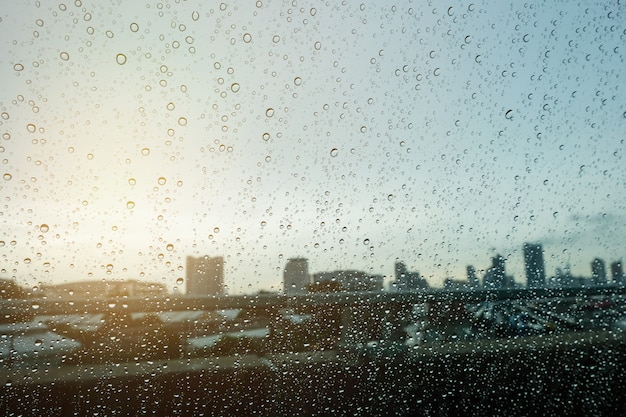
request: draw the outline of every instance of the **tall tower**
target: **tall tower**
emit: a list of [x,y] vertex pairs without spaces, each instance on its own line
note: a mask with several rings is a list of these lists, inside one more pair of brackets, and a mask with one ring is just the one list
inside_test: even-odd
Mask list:
[[546,284],[545,267],[542,246],[539,244],[524,243],[523,248],[525,266],[527,283],[527,288],[543,288]]
[[304,258],[293,258],[288,260],[284,270],[283,278],[284,290],[285,294],[301,294],[307,292],[307,287],[311,282],[311,278],[308,269],[308,259]]
[[196,296],[215,295],[220,295],[224,294],[224,266],[223,257],[214,257],[204,256],[196,258],[188,255],[186,272],[187,278],[187,294]]
[[611,263],[611,269],[612,279],[614,284],[623,284],[624,282],[624,275],[622,265],[622,260]]
[[476,275],[476,271],[474,267],[475,266],[469,265],[466,268],[467,274],[467,278],[469,287],[473,289],[479,288],[480,284],[478,277]]
[[606,273],[605,262],[599,258],[595,258],[592,262],[591,267],[592,265],[592,279],[594,284],[598,285],[602,285],[607,283],[607,278]]

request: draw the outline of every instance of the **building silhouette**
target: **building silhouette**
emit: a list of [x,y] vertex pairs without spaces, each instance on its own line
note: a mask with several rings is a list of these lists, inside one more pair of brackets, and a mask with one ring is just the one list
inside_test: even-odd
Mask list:
[[308,268],[308,259],[304,258],[290,258],[287,263],[284,270],[283,276],[284,294],[302,294],[307,292],[308,285],[311,284],[311,279]]
[[223,256],[211,257],[206,256],[197,257],[187,256],[187,270],[186,268],[187,283],[186,287],[188,295],[200,296],[213,295],[220,295],[224,294],[224,265]]
[[544,259],[542,246],[539,244],[524,243],[523,248],[524,259],[527,283],[527,288],[542,288],[546,286],[546,279]]
[[495,289],[506,288],[510,288],[514,286],[514,282],[511,276],[506,275],[505,270],[505,258],[499,254],[492,258],[492,267],[488,269],[483,278],[483,287],[488,288]]
[[467,276],[467,280],[469,288],[474,289],[478,288],[480,287],[480,283],[478,277],[477,277],[475,268],[471,265],[466,266]]
[[419,272],[409,272],[403,261],[397,261],[395,264],[395,282],[396,290],[401,292],[406,291],[412,291],[429,288],[428,282],[421,276]]
[[365,272],[353,270],[338,270],[340,271],[326,272],[320,272],[312,275],[312,285],[325,287],[325,284],[332,283],[336,286],[335,288],[341,291],[357,292],[366,291],[382,291],[384,277],[381,275],[370,274]]
[[620,261],[612,262],[611,265],[611,274],[613,282],[613,283],[618,284],[624,284],[625,279],[623,271],[621,259]]
[[53,299],[79,299],[83,298],[96,299],[112,297],[144,297],[163,296],[167,294],[167,289],[165,285],[148,281],[129,279],[131,280],[96,280],[80,281],[51,285],[43,285],[42,290],[46,297]]
[[607,283],[607,278],[605,264],[603,260],[599,258],[595,258],[591,263],[592,273],[592,280],[595,285],[603,285]]

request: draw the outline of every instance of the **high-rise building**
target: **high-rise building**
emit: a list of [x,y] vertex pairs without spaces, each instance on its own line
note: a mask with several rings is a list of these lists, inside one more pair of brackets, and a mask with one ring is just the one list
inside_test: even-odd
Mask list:
[[410,272],[404,263],[400,261],[395,263],[395,274],[396,290],[401,292],[404,291],[413,291],[421,289],[429,288],[428,282],[421,276],[419,272]]
[[592,268],[592,280],[594,284],[598,285],[602,285],[607,283],[607,278],[605,264],[603,260],[599,258],[595,258],[592,262],[591,266]]
[[222,256],[214,257],[204,256],[196,258],[188,255],[186,272],[187,280],[187,294],[196,296],[215,295],[220,295],[224,294],[224,262]]
[[467,275],[467,279],[469,288],[476,289],[474,288],[479,288],[480,284],[478,277],[477,277],[475,268],[471,265],[466,266]]
[[539,244],[524,243],[523,250],[526,274],[527,284],[527,288],[542,288],[546,286],[546,279],[543,252],[542,246]]
[[613,283],[618,284],[623,284],[624,282],[624,275],[621,261],[617,261],[612,263],[611,264],[611,271]]
[[505,288],[509,288],[514,286],[514,282],[512,276],[506,275],[505,268],[505,258],[499,254],[492,258],[492,266],[487,271],[483,278],[483,287],[488,288],[496,289]]
[[311,278],[308,269],[308,259],[304,258],[293,258],[288,260],[284,270],[283,279],[284,290],[285,294],[299,294],[306,293],[308,285],[311,284]]

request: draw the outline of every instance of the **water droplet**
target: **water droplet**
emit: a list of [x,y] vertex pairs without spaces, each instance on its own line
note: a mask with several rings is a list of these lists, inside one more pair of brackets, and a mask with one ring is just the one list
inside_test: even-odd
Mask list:
[[148,148],[143,148],[141,151],[141,152],[143,156],[147,156],[150,155],[150,149]]
[[28,124],[27,127],[28,132],[33,133],[36,131],[36,126],[33,124]]
[[297,77],[294,79],[294,83],[296,86],[300,86],[302,84],[302,80],[301,77]]
[[262,137],[264,141],[268,141],[270,138],[270,134],[266,132],[264,133],[263,133]]
[[367,239],[364,239],[363,243],[364,245],[368,245],[370,244],[370,240],[366,238]]
[[513,116],[513,111],[514,110],[510,109],[505,113],[505,118],[508,120],[512,120]]
[[130,24],[130,30],[133,32],[137,32],[139,29],[139,27],[137,23],[134,22]]
[[174,247],[174,245],[170,243],[171,244],[167,244],[166,249],[168,251],[173,251]]
[[393,194],[389,194],[387,197],[388,201],[392,201],[394,199],[394,195]]
[[48,225],[44,223],[45,224],[41,224],[39,228],[40,232],[45,233],[49,231],[49,227]]
[[192,14],[192,20],[197,21],[198,21],[198,20],[200,16],[198,12],[197,11],[193,11]]
[[183,284],[184,283],[184,279],[180,277],[178,279],[177,277],[176,284],[179,286]]
[[136,185],[136,179],[134,178],[129,178],[128,181],[129,185],[133,186]]
[[12,179],[12,175],[9,173],[5,173],[3,176],[4,180],[7,180],[8,181]]
[[31,303],[31,308],[34,310],[38,310],[40,307],[41,306],[37,303],[33,303],[32,305]]
[[166,109],[171,111],[175,109],[175,106],[173,102],[169,102],[166,107],[166,108],[168,108]]
[[166,183],[166,178],[162,177],[159,177],[158,180],[158,184],[161,185],[165,185]]
[[243,41],[246,43],[250,43],[252,41],[252,37],[250,33],[245,33],[243,36]]
[[61,52],[60,54],[60,58],[65,61],[68,61],[69,59],[70,58],[68,53],[66,52]]
[[116,61],[119,65],[123,65],[126,63],[127,59],[126,55],[120,53],[116,55]]
[[184,117],[180,117],[178,120],[178,124],[181,126],[186,126],[187,124],[187,119]]
[[278,35],[274,35],[272,39],[273,43],[277,43],[280,42],[280,36]]
[[336,157],[338,154],[338,150],[337,148],[333,148],[332,150],[331,148],[330,155],[332,157]]
[[220,230],[219,227],[214,227],[214,233],[219,233]]
[[274,114],[274,110],[273,108],[269,108],[265,110],[267,111],[265,112],[267,117],[272,117]]
[[40,339],[36,339],[38,340],[35,340],[34,344],[36,347],[40,347],[43,343],[44,342]]
[[106,266],[106,270],[108,271],[112,271],[113,269],[113,264],[107,264]]
[[240,85],[237,83],[233,83],[231,86],[231,91],[235,93],[239,92],[240,88]]
[[17,71],[22,71],[24,68],[25,67],[21,64],[19,63],[14,65],[14,70]]
[[127,201],[126,205],[127,209],[133,209],[135,206],[135,202],[133,201]]
[[26,264],[30,264],[31,262],[31,258],[26,258],[22,261]]
[[321,49],[321,42],[317,41],[316,41],[314,45],[314,49],[319,50]]

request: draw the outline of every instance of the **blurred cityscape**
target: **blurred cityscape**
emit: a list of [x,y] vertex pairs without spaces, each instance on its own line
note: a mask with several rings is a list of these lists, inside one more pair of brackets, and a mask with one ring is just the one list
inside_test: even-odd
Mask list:
[[[604,260],[597,258],[590,261],[590,277],[573,276],[567,268],[558,268],[553,276],[547,278],[541,244],[524,244],[523,251],[527,285],[521,285],[506,273],[504,257],[495,255],[489,268],[479,274],[473,266],[467,266],[467,279],[446,279],[443,288],[434,288],[416,271],[409,271],[403,261],[395,261],[395,278],[385,287],[385,277],[355,270],[310,273],[307,258],[289,258],[283,271],[283,293],[262,292],[255,296],[238,298],[234,308],[221,308],[224,299],[235,299],[225,294],[223,257],[204,256],[187,258],[186,294],[169,294],[165,285],[141,281],[84,281],[26,289],[9,280],[0,280],[0,386],[14,390],[91,381],[186,373],[237,372],[243,367],[258,375],[305,363],[311,370],[334,365],[346,369],[356,369],[376,363],[412,365],[452,355],[465,364],[474,355],[513,355],[538,351],[549,355],[558,350],[584,351],[604,346],[618,353],[626,343],[626,283],[621,261],[611,262],[609,275]],[[76,311],[76,303],[102,305],[106,307]],[[179,300],[179,308],[154,309],[153,305],[172,305],[172,299]],[[268,300],[262,307],[250,303],[255,297]],[[129,306],[131,300],[139,300],[145,307]],[[54,312],[39,306],[54,305]]]

